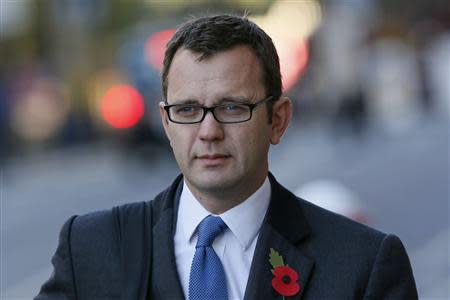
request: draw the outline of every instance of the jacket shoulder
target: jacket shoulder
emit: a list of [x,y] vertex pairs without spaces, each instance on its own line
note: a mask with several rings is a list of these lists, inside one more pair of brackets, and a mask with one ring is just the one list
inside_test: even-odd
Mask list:
[[126,249],[137,242],[144,243],[139,239],[144,231],[144,224],[142,220],[146,218],[146,213],[150,202],[136,202],[115,207],[111,209],[97,211],[74,217],[68,235],[70,251],[72,257],[74,282],[80,298],[85,299],[96,297],[103,299],[119,299],[123,280],[122,276],[124,265],[124,251],[131,251]]
[[[112,211],[113,210],[109,209],[90,213],[78,216],[73,220],[69,238],[73,264],[73,271],[74,281],[78,291],[78,296],[82,299],[94,295],[101,297],[107,296],[114,300],[119,297],[118,290],[111,289],[111,286],[120,286],[120,273],[121,267],[119,262],[120,254],[120,250],[116,226]],[[103,291],[109,291],[107,294]]]
[[[359,298],[370,299],[417,299],[417,292],[409,259],[406,251],[400,239],[394,235],[385,233],[332,212],[326,210],[299,198],[305,217],[310,226],[310,233],[308,247],[304,250],[315,259],[316,277],[320,282],[339,283],[333,293],[337,295],[347,289]],[[337,278],[336,274],[341,274]]]
[[317,206],[305,200],[298,198],[305,218],[311,228],[310,235],[312,241],[321,242],[318,244],[326,244],[337,253],[341,250],[347,253],[365,255],[374,258],[383,241],[387,236],[387,234],[364,224],[357,222],[346,217]]
[[81,245],[79,251],[83,252],[91,248],[104,250],[117,248],[122,238],[122,232],[126,227],[134,225],[133,223],[141,225],[143,219],[150,209],[150,201],[142,202],[129,203],[114,207],[109,209],[91,212],[83,215],[76,216],[72,222],[71,231],[71,242],[73,246]]

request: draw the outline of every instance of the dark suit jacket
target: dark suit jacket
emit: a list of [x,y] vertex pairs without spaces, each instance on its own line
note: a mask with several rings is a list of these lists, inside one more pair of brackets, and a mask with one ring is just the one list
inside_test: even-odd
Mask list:
[[[245,299],[283,299],[272,287],[273,276],[269,259],[270,247],[282,254],[285,264],[296,270],[299,276],[300,292],[289,299],[418,299],[409,259],[401,242],[396,236],[385,234],[325,210],[296,197],[277,182],[273,176],[269,175],[272,188],[271,201],[259,235],[245,294]],[[130,204],[108,210],[70,218],[62,228],[58,248],[52,260],[54,271],[51,277],[42,287],[40,293],[35,299],[128,299],[132,300],[157,299],[184,299],[176,268],[173,238],[175,230],[178,201],[182,186],[180,175],[169,188],[157,196],[153,201]]]

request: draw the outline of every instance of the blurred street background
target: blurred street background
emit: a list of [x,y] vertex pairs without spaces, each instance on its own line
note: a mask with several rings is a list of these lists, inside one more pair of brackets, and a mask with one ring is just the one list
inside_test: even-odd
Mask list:
[[191,17],[217,13],[247,14],[272,37],[280,55],[284,92],[295,102],[293,120],[280,145],[271,148],[270,169],[281,183],[305,199],[383,231],[396,234],[401,238],[409,254],[421,299],[450,299],[449,219],[450,9],[449,1],[371,0],[299,0],[295,1],[249,0],[208,1],[104,0],[0,0],[0,299],[31,299],[52,272],[50,260],[56,248],[59,230],[69,216],[131,202],[150,200],[170,183],[179,172],[160,123],[158,105],[161,100],[160,75],[165,45],[178,25]]

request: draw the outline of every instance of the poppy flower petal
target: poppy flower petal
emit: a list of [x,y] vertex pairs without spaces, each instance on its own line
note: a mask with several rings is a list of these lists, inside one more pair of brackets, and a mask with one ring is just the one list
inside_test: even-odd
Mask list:
[[[280,294],[284,296],[292,296],[298,293],[300,289],[300,285],[297,283],[298,275],[296,271],[291,268],[287,266],[279,266],[274,269],[274,277],[272,280],[272,285],[275,290]],[[284,276],[288,276],[288,280],[283,280]]]

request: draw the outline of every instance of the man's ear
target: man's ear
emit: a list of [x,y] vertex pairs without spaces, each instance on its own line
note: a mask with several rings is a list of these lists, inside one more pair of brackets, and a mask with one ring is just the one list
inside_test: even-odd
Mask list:
[[159,110],[161,118],[161,119],[164,129],[166,135],[169,140],[170,143],[171,141],[168,129],[169,124],[169,120],[167,114],[167,113],[164,108],[165,104],[162,100],[159,104]]
[[272,113],[271,135],[270,142],[274,145],[279,143],[281,138],[288,126],[291,119],[292,113],[292,104],[291,100],[287,97],[281,97],[279,100],[274,102]]

